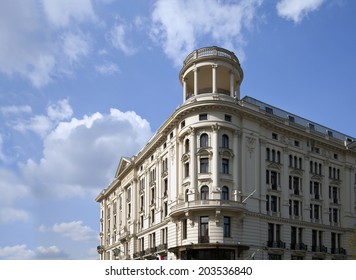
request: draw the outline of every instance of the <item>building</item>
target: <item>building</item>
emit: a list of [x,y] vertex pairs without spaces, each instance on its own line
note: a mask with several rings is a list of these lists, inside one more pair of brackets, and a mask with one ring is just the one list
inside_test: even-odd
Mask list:
[[163,124],[138,154],[128,158],[122,158],[112,183],[97,196],[96,200],[100,205],[100,243],[98,250],[101,259],[341,259],[349,259],[352,253],[348,240],[356,224],[356,142],[353,138],[247,96],[240,100],[240,88],[243,78],[243,72],[234,53],[218,47],[200,48],[188,55],[179,74],[183,89],[183,103]]

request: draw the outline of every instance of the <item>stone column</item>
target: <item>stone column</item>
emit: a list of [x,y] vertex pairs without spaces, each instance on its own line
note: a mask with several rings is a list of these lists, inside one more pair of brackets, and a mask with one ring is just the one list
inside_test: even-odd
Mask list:
[[183,104],[187,99],[187,78],[184,77],[183,80]]
[[238,153],[238,137],[240,132],[237,130],[234,131],[232,147],[234,157],[233,158],[232,174],[233,176],[233,192],[235,195],[235,199],[233,200],[237,200],[238,192],[239,192],[238,187],[238,157],[240,156]]
[[197,96],[198,94],[198,83],[199,85],[198,80],[198,69],[197,67],[193,70],[194,72],[194,96]]
[[212,67],[212,93],[217,93],[217,69],[218,65],[217,64],[213,64]]
[[189,169],[190,167],[189,174],[189,175],[191,179],[190,185],[190,189],[195,191],[197,188],[197,172],[196,161],[197,163],[196,156],[196,152],[197,146],[196,142],[197,142],[195,130],[194,128],[190,128],[190,135],[189,139],[190,143],[190,164]]
[[212,129],[213,133],[212,138],[212,146],[213,150],[212,165],[212,178],[213,182],[212,187],[213,187],[213,191],[216,191],[219,186],[219,148],[218,133],[219,125],[217,124],[213,125],[212,124]]
[[230,70],[230,96],[233,97],[234,97],[234,90],[235,92],[234,85],[234,75],[232,70]]

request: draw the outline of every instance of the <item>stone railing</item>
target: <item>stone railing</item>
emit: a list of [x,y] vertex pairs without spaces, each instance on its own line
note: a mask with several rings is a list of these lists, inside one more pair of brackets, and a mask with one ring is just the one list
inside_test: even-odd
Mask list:
[[212,47],[207,47],[196,50],[188,55],[184,61],[184,65],[185,65],[191,61],[202,57],[211,56],[215,56],[224,57],[232,60],[236,62],[237,63],[239,63],[239,61],[234,53],[229,51],[225,49],[214,46]]

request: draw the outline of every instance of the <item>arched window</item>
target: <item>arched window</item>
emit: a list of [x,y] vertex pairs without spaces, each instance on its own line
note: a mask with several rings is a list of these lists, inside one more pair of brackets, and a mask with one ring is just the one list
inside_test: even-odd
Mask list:
[[203,186],[201,189],[201,200],[208,200],[209,198],[209,187],[207,186]]
[[222,136],[222,148],[224,148],[228,149],[229,147],[229,139],[228,135],[224,134]]
[[206,133],[202,133],[204,134],[201,134],[200,139],[200,146],[201,148],[205,148],[208,147],[208,135]]
[[185,153],[188,153],[190,150],[190,143],[189,139],[186,139],[184,149],[185,149]]
[[223,186],[221,190],[221,200],[229,200],[229,190],[227,186]]

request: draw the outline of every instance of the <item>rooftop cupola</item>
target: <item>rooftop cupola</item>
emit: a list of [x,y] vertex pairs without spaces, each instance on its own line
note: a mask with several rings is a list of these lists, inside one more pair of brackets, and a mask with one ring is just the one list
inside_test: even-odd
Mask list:
[[183,87],[183,102],[185,102],[192,98],[207,97],[214,97],[222,95],[240,99],[240,88],[243,78],[243,72],[238,59],[234,53],[228,50],[215,46],[198,49],[189,54],[184,61],[183,66],[180,72],[179,77]]

